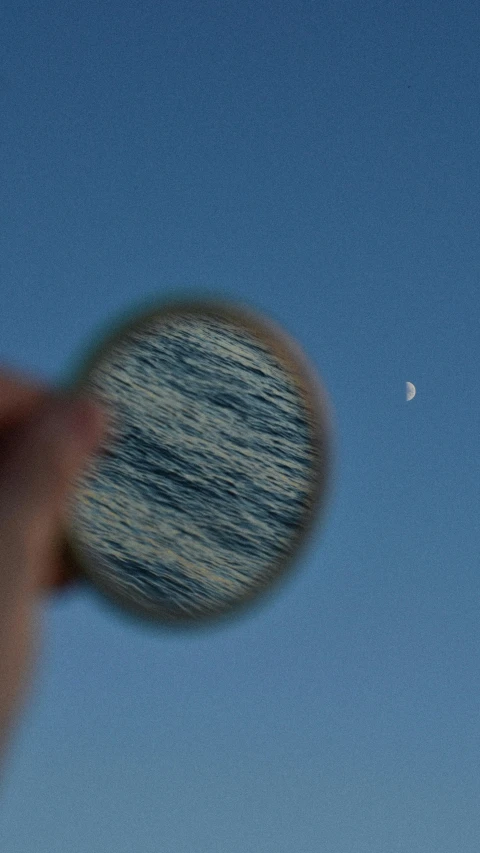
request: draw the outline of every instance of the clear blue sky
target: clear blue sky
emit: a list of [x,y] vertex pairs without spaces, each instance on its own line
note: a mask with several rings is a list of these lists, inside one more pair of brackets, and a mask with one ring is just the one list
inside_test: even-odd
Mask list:
[[[477,0],[384,2],[239,0],[94,2],[4,0],[0,20],[0,337],[2,362],[60,383],[95,332],[132,304],[173,291],[210,289],[258,309],[279,322],[299,341],[325,381],[335,414],[337,468],[329,507],[291,581],[266,606],[207,634],[182,636],[133,624],[82,590],[50,604],[44,612],[44,642],[31,697],[11,750],[0,807],[1,853],[405,853],[477,853],[480,847],[479,464],[478,426],[480,15]],[[417,397],[405,403],[404,381],[416,383]]]

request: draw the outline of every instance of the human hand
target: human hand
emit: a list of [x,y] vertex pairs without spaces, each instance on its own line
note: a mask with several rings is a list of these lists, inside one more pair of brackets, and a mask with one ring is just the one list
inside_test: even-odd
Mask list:
[[75,568],[62,540],[62,527],[69,490],[91,455],[97,450],[107,428],[106,413],[90,401],[61,395],[47,386],[9,370],[0,369],[0,749],[2,749],[23,696],[34,658],[39,599],[42,593],[67,586],[75,580]]

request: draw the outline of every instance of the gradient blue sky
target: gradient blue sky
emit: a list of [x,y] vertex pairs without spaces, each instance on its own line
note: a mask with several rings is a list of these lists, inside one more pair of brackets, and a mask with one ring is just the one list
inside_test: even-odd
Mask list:
[[[153,630],[126,619],[83,590],[51,603],[44,612],[44,643],[30,698],[9,756],[0,808],[1,853],[430,853],[477,853],[480,846],[480,734],[478,518],[479,485],[478,402],[480,35],[479,2],[252,1],[73,2],[4,0],[0,18],[0,337],[2,362],[60,383],[93,335],[131,305],[173,291],[211,290],[260,310],[280,323],[299,341],[325,381],[335,414],[337,460],[329,508],[291,580],[266,606],[210,632],[186,636]],[[404,381],[416,383],[417,397],[405,403]]]

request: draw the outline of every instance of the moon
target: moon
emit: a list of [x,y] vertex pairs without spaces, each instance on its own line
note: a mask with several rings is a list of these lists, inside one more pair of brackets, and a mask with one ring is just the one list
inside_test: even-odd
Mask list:
[[406,384],[406,401],[410,401],[411,400],[415,397],[416,391],[415,385],[412,383],[407,381]]

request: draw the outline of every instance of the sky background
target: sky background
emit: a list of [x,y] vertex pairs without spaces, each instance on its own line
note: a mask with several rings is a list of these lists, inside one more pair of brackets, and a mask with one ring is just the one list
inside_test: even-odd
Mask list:
[[[299,342],[324,381],[335,414],[335,471],[329,505],[290,581],[262,607],[206,633],[181,635],[132,622],[84,589],[53,600],[44,610],[42,651],[27,708],[15,734],[4,777],[0,808],[1,853],[456,853],[479,853],[480,834],[480,693],[478,531],[479,478],[478,403],[480,16],[477,0],[384,2],[242,0],[87,2],[4,0],[0,17],[0,356],[3,363],[60,384],[98,331],[140,300],[207,289],[255,308],[278,322]],[[415,400],[405,403],[405,380],[418,386]]]

